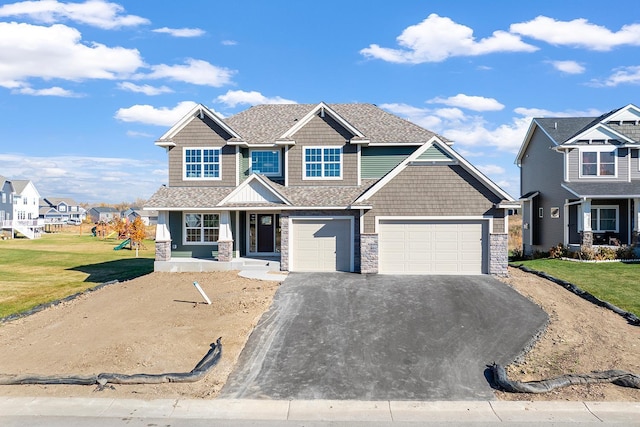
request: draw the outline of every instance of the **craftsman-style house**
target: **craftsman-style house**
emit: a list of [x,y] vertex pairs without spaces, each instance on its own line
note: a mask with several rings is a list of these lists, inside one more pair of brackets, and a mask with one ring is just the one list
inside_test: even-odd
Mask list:
[[335,271],[404,274],[507,274],[507,220],[504,210],[514,207],[514,200],[451,148],[451,141],[369,104],[319,104],[257,105],[224,120],[201,104],[197,106],[155,143],[167,151],[169,168],[168,184],[160,188],[150,199],[145,208],[159,211],[156,241],[156,270],[185,271],[191,265],[183,258],[193,259],[192,268],[216,269],[235,260],[250,258],[276,259],[283,271]]
[[523,222],[523,252],[529,256],[536,251],[548,251],[550,247],[561,243],[575,249],[582,247],[632,245],[637,243],[640,219],[640,108],[631,104],[598,117],[548,118],[533,119],[519,152],[516,161],[521,171],[521,194]]

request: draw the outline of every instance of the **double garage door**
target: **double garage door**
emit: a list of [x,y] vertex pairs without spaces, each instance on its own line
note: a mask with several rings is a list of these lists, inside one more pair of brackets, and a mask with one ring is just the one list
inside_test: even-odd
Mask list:
[[295,218],[291,220],[290,229],[290,271],[352,271],[353,240],[352,235],[352,219],[341,217],[335,218]]
[[471,221],[381,220],[378,227],[379,239],[379,272],[385,274],[451,274],[472,275],[486,273],[486,264],[488,238],[487,221]]

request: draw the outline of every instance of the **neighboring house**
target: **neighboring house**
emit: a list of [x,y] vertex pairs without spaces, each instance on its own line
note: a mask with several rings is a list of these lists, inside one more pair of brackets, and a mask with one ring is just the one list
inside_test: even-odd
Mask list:
[[315,105],[301,104],[255,106],[224,120],[201,104],[197,106],[158,140],[155,145],[165,148],[168,155],[169,181],[149,199],[146,208],[160,211],[156,237],[156,270],[179,271],[186,263],[173,262],[172,255],[199,258],[217,257],[218,262],[229,262],[238,257],[275,257],[284,271],[336,271],[405,274],[507,274],[507,209],[517,206],[513,199],[453,150],[448,140],[370,104],[320,104]]
[[13,209],[13,200],[14,188],[12,182],[0,174],[0,223],[1,221],[4,229],[5,221],[9,221],[12,219]]
[[[8,180],[0,176],[0,183],[2,183],[2,191],[0,209],[0,219],[2,219],[2,229],[11,231],[12,236],[17,231],[26,237],[31,239],[39,237],[43,227],[43,222],[39,220],[39,208],[38,203],[40,196],[38,191],[33,183],[29,180]],[[10,187],[5,183],[9,182]]]
[[[61,222],[66,222],[70,220],[75,221],[84,221],[87,217],[87,210],[81,206],[74,200],[69,198],[48,197],[43,200],[47,204],[41,207],[45,208],[44,211],[49,216],[45,216],[45,219],[49,218],[53,219],[58,218]],[[51,207],[54,211],[50,211]]]
[[39,216],[39,205],[40,195],[34,184],[28,180],[13,180],[14,190],[15,190],[14,201],[14,213],[13,218],[19,220],[36,220]]
[[603,245],[629,245],[637,243],[638,228],[640,221],[640,108],[630,104],[599,117],[549,118],[539,118],[533,119],[517,157],[516,161],[521,171],[521,192],[523,227],[523,252],[528,255],[536,251],[546,251],[559,243],[575,248]]
[[96,223],[103,222],[109,222],[115,219],[120,219],[120,212],[116,209],[112,207],[94,207],[88,210],[88,215],[92,222]]
[[132,222],[138,217],[141,218],[142,222],[147,226],[152,225],[156,225],[158,220],[158,211],[154,210],[148,210],[136,208],[129,208],[121,213],[121,218],[124,218]]

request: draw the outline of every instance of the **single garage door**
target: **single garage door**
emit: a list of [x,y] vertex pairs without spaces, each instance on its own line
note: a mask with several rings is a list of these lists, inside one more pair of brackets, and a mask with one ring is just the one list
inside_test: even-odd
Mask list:
[[291,240],[290,270],[295,271],[351,271],[352,239],[351,220],[341,218],[324,218],[322,219],[292,219],[290,236]]
[[418,221],[384,220],[379,223],[379,272],[386,274],[460,274],[467,275],[482,274],[486,272],[487,242],[487,221]]

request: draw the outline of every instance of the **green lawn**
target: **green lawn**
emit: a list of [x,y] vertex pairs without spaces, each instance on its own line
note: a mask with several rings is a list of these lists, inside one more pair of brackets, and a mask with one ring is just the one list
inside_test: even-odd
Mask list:
[[522,264],[531,269],[544,272],[552,276],[572,283],[602,300],[606,301],[634,314],[640,317],[640,263],[622,263],[618,262],[604,263],[583,263],[553,259],[539,259],[527,261],[519,261],[514,264]]
[[83,235],[68,233],[44,234],[40,240],[16,239],[0,241],[0,318],[27,310],[41,304],[66,297],[111,280],[127,280],[153,272],[154,242],[144,242],[146,249],[139,250],[137,259],[135,251],[125,249],[116,251],[112,248],[121,242],[117,240],[100,240],[90,235]]

